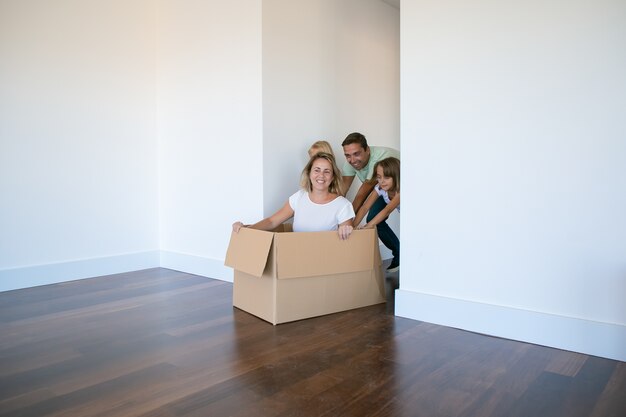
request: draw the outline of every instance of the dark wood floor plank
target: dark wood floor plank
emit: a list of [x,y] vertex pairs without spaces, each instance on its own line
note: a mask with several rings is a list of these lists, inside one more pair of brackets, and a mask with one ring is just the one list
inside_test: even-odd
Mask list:
[[[308,327],[319,319],[313,319],[307,323],[301,322],[266,329],[283,337],[267,339],[273,343],[269,345],[260,340],[253,340],[248,344],[242,344],[240,354],[248,359],[250,366],[248,371],[223,383],[183,399],[173,406],[179,415],[193,415],[197,413],[208,412],[217,408],[222,412],[226,412],[225,408],[228,403],[233,407],[239,407],[242,400],[232,386],[245,386],[248,401],[255,401],[275,395],[327,369],[339,364],[349,363],[357,348],[368,349],[382,337],[372,333],[354,335],[347,330],[357,324],[350,317],[353,313],[335,316],[336,320],[330,332],[336,332],[335,336],[329,343],[327,334],[308,332],[302,333],[300,329]],[[303,343],[294,346],[289,337],[295,332],[300,335]],[[258,363],[271,363],[271,366],[258,367]],[[236,412],[237,408],[228,410],[227,414]],[[283,354],[277,354],[275,349],[282,349]],[[343,326],[346,330],[337,332]],[[380,309],[375,312],[380,316]],[[228,398],[236,394],[232,399]]]
[[587,359],[587,355],[564,351],[559,351],[551,362],[546,366],[546,371],[556,373],[565,376],[575,377],[584,364]]
[[33,404],[39,403],[48,400],[57,396],[56,393],[46,388],[43,388],[30,391],[24,394],[5,399],[5,398],[0,399],[0,414],[4,414],[27,408]]
[[72,347],[61,347],[52,350],[45,344],[36,344],[25,346],[21,349],[3,353],[0,368],[0,378],[14,374],[21,373],[53,365],[80,357],[82,354]]
[[572,382],[572,378],[549,372],[542,372],[536,380],[531,384],[522,397],[517,400],[509,410],[510,417],[536,416],[560,416]]
[[[170,289],[192,285],[203,282],[201,277],[190,275],[183,276],[180,272],[158,269],[129,273],[131,278],[125,274],[109,276],[106,282],[102,283],[101,280],[83,280],[86,288],[76,289],[72,282],[33,288],[28,297],[24,297],[20,291],[13,291],[0,293],[0,322],[12,321],[76,309],[81,307],[97,305],[102,301],[110,302],[148,294],[162,293]],[[145,274],[149,276],[150,280],[140,280]],[[171,279],[180,276],[184,279]],[[123,287],[125,291],[119,291]]]
[[525,393],[530,385],[544,372],[546,367],[559,351],[528,344],[522,344],[511,341],[504,341],[506,351],[510,352],[510,357],[502,362],[500,366],[504,366],[504,371],[494,381],[492,385],[473,401],[471,405],[462,415],[463,417],[484,416],[496,417],[510,414],[513,407]]
[[593,417],[621,417],[626,416],[626,363],[623,362],[619,362],[610,379],[597,402],[590,416]]
[[145,381],[149,381],[155,378],[167,378],[174,371],[173,366],[165,364],[160,364],[129,373],[121,377],[111,379],[99,384],[88,386],[79,390],[63,395],[59,395],[6,414],[0,411],[0,416],[24,417],[47,416],[88,416],[95,415],[103,411],[110,413],[112,409],[131,395],[133,387]]
[[[561,415],[569,417],[586,417],[590,415],[599,399],[616,368],[617,362],[596,357],[589,357],[583,366],[572,381]],[[623,394],[626,396],[626,389]]]
[[159,268],[36,288],[0,293],[0,416],[179,417],[204,416],[425,416],[429,417],[562,416],[625,416],[626,367],[624,363],[471,333],[388,315],[384,304],[276,326],[232,307],[232,284]]

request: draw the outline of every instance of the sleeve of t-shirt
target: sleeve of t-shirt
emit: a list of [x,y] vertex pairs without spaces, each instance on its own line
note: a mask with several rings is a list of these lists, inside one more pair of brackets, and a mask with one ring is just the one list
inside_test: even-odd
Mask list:
[[340,224],[355,217],[355,213],[353,209],[352,203],[348,200],[342,197],[341,198],[346,201],[343,201],[343,206],[339,212],[338,211],[337,218],[338,224]]
[[343,166],[342,169],[342,175],[345,176],[354,176],[356,175],[356,171],[353,166],[346,162]]
[[298,204],[302,196],[305,191],[304,190],[300,190],[290,196],[288,201],[290,206],[295,213],[297,210]]
[[391,148],[386,148],[384,147],[379,149],[383,150],[382,151],[378,159],[379,160],[381,160],[390,157],[394,157],[398,159],[400,159],[400,154],[398,150]]

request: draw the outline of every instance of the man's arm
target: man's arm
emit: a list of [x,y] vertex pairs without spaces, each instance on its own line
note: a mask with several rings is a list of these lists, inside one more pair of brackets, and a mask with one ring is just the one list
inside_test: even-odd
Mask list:
[[374,188],[377,182],[374,178],[370,180],[366,181],[362,184],[357,193],[353,201],[353,208],[356,214],[363,204],[365,200]]
[[355,227],[359,228],[360,223],[365,217],[368,212],[380,195],[373,190],[368,196],[360,208],[358,212],[356,212],[356,216],[353,223]]

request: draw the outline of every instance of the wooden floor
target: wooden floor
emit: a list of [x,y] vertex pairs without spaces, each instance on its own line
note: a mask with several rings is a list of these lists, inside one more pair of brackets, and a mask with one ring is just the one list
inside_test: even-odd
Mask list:
[[153,269],[9,292],[0,293],[0,416],[403,416],[565,416],[626,416],[626,363],[485,336],[388,315],[382,305],[281,325],[273,326],[232,307],[232,284],[164,269]]

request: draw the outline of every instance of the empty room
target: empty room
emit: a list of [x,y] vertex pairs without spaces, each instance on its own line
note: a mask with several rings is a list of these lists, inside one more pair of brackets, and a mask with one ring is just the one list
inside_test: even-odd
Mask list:
[[[626,3],[618,0],[525,2],[401,0],[0,0],[0,416],[413,416],[442,417],[559,416],[626,417]],[[311,232],[332,238],[331,244],[282,244],[282,234],[310,241],[307,232],[252,230],[275,213],[290,214],[293,194],[304,188],[327,191],[361,161],[342,144],[355,131],[367,138],[365,158],[389,148],[400,154],[404,204],[391,212],[385,224],[401,239],[400,256],[388,248],[379,225],[333,223],[336,231]],[[242,245],[238,263],[262,259],[255,273],[227,259],[240,234],[265,238],[266,252]],[[306,154],[315,141],[328,141],[326,179],[313,183],[315,159]],[[350,176],[349,188],[332,194],[355,205],[368,181]],[[282,292],[313,276],[325,287],[305,286],[299,294]],[[275,311],[285,306],[305,313],[280,318]],[[277,259],[289,251],[293,274]],[[267,303],[271,316],[246,306]],[[382,188],[387,172],[370,178]],[[245,303],[238,296],[246,282]]]

